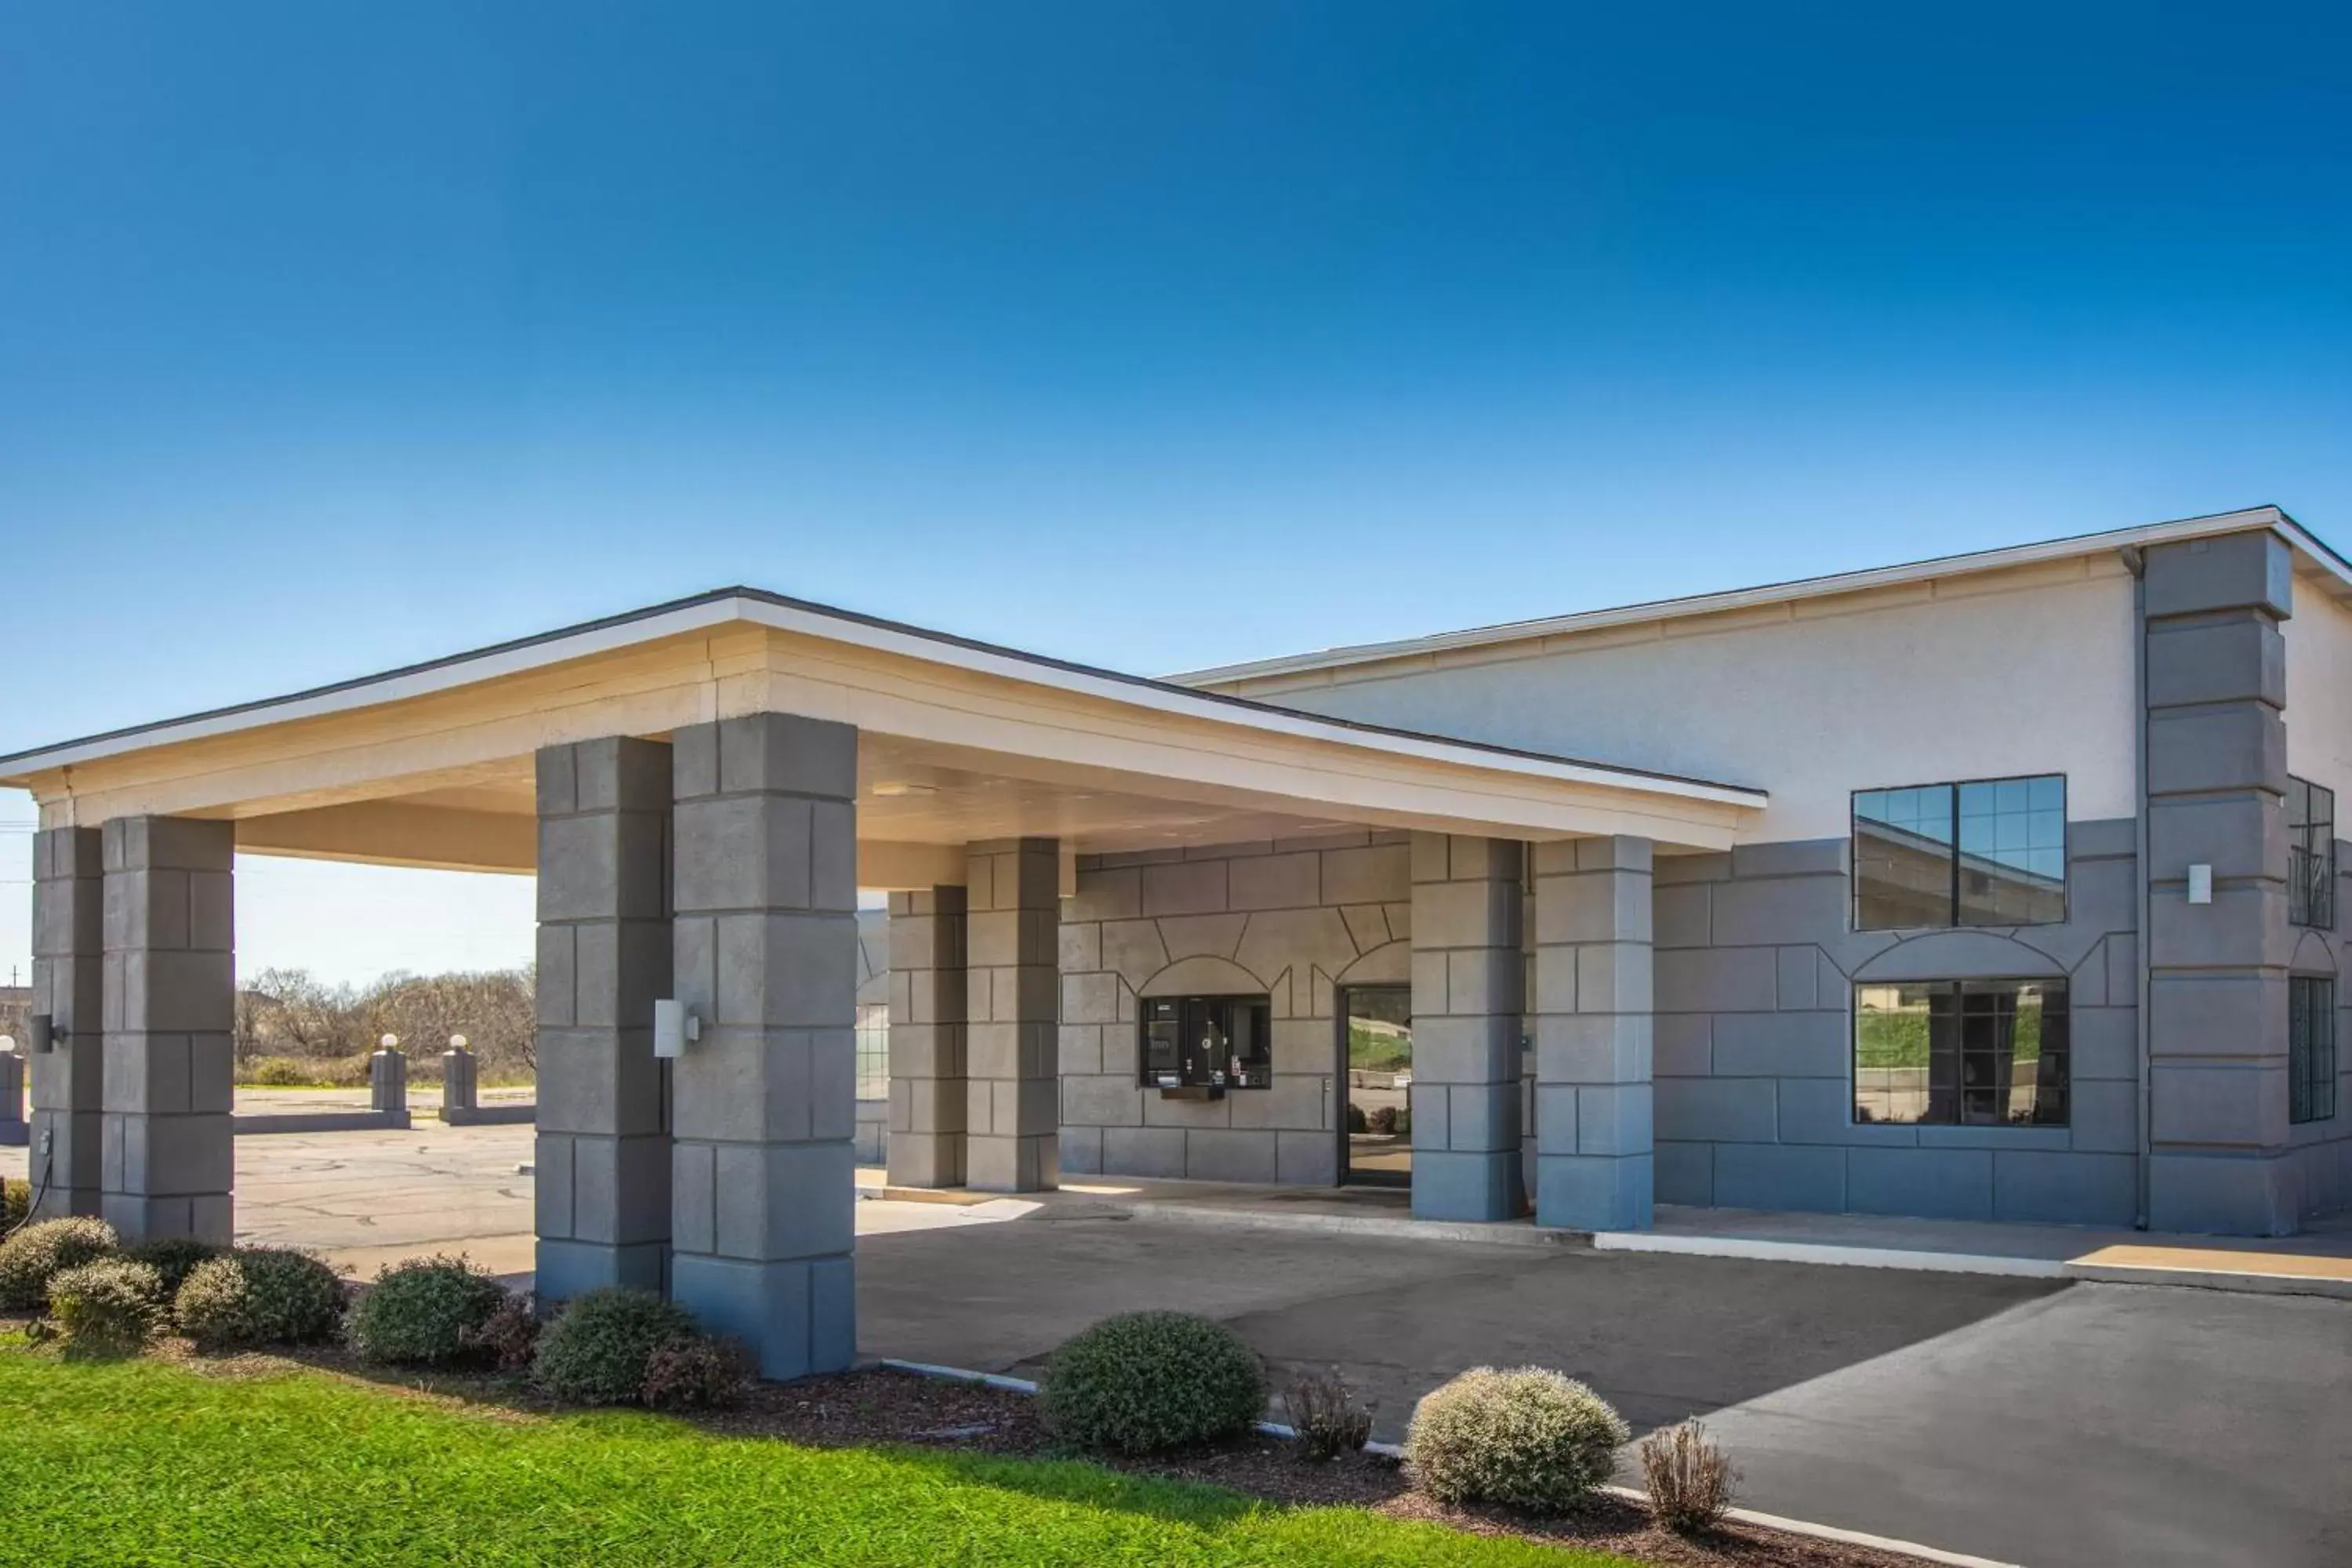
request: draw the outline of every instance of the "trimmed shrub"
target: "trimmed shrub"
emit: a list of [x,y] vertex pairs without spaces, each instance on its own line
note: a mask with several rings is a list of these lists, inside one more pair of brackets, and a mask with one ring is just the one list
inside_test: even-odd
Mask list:
[[583,1405],[635,1404],[642,1396],[650,1359],[665,1344],[698,1332],[689,1311],[649,1291],[609,1287],[591,1290],[570,1301],[541,1332],[531,1365],[533,1381],[558,1400]]
[[0,1242],[0,1310],[34,1310],[46,1301],[47,1282],[54,1274],[112,1254],[119,1248],[119,1237],[105,1221],[90,1216],[72,1216],[37,1222],[22,1227]]
[[1390,1134],[1397,1131],[1399,1118],[1398,1108],[1391,1106],[1381,1106],[1371,1110],[1368,1116],[1368,1130],[1372,1133]]
[[468,1348],[483,1354],[502,1373],[518,1373],[531,1364],[541,1331],[531,1296],[510,1292],[479,1327],[467,1331],[464,1338]]
[[168,1301],[173,1298],[190,1272],[199,1264],[218,1257],[227,1250],[213,1243],[191,1237],[158,1237],[141,1241],[123,1248],[124,1256],[154,1268],[160,1277],[163,1300]]
[[1719,1447],[1707,1439],[1703,1424],[1694,1419],[1650,1434],[1638,1447],[1652,1513],[1659,1524],[1678,1533],[1696,1533],[1713,1529],[1721,1522],[1734,1500],[1739,1476]]
[[433,1365],[456,1362],[475,1353],[466,1336],[480,1329],[509,1294],[494,1278],[462,1257],[436,1256],[386,1266],[352,1310],[346,1329],[352,1347],[366,1361],[395,1364]]
[[1365,1110],[1360,1106],[1350,1102],[1347,1109],[1347,1130],[1352,1133],[1363,1133],[1369,1131],[1369,1124]]
[[173,1312],[183,1331],[205,1349],[311,1342],[331,1335],[343,1310],[342,1285],[331,1268],[320,1259],[291,1248],[239,1248],[195,1266],[173,1298]]
[[659,1410],[730,1408],[740,1403],[752,1377],[751,1361],[740,1343],[730,1338],[695,1334],[671,1340],[656,1349],[648,1358],[639,1396],[647,1406]]
[[1261,1360],[1227,1328],[1202,1317],[1175,1311],[1148,1310],[1112,1316],[1083,1331],[1054,1352],[1040,1384],[1041,1405],[1048,1425],[1060,1436],[1083,1447],[1125,1453],[1142,1453],[1217,1439],[1249,1430],[1264,1410],[1268,1387]]
[[1282,1393],[1284,1407],[1296,1435],[1295,1443],[1300,1458],[1319,1463],[1363,1449],[1370,1437],[1373,1418],[1370,1409],[1355,1404],[1350,1388],[1335,1370],[1322,1374],[1305,1374],[1292,1381]]
[[32,1192],[30,1183],[26,1179],[9,1178],[0,1182],[0,1234],[14,1230],[26,1221],[30,1213]]
[[293,1058],[282,1056],[262,1056],[251,1058],[238,1068],[236,1075],[238,1083],[255,1087],[294,1087],[306,1085],[318,1080],[305,1063]]
[[1467,1371],[1424,1396],[1414,1410],[1405,1456],[1417,1486],[1444,1503],[1486,1502],[1541,1510],[1570,1510],[1581,1504],[1613,1470],[1615,1450],[1631,1434],[1615,1411],[1589,1388],[1558,1373],[1533,1367],[1507,1371],[1481,1367]]
[[104,1257],[55,1272],[48,1280],[50,1315],[68,1353],[103,1356],[134,1354],[147,1346],[167,1321],[160,1274],[154,1267],[122,1257]]

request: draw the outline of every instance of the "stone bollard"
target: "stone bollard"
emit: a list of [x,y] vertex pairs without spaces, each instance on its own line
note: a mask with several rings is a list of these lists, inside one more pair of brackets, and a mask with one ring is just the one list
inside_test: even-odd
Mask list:
[[12,1046],[9,1049],[0,1050],[0,1146],[22,1146],[29,1142],[29,1128],[25,1114],[26,1059]]
[[442,1078],[442,1097],[440,1119],[446,1122],[462,1119],[478,1109],[478,1058],[461,1044],[454,1045],[441,1056]]
[[370,1057],[371,1108],[396,1127],[404,1128],[409,1125],[406,1095],[406,1058],[394,1045],[386,1045]]

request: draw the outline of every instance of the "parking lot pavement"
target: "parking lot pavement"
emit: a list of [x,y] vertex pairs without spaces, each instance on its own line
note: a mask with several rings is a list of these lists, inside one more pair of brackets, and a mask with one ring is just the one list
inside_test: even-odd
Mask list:
[[1145,1307],[1185,1308],[1224,1320],[1273,1363],[1276,1383],[1296,1368],[1334,1366],[1378,1406],[1378,1435],[1399,1436],[1419,1394],[1469,1364],[1536,1363],[1588,1381],[1640,1428],[1704,1415],[1746,1474],[1747,1507],[2041,1568],[2113,1563],[2342,1567],[2352,1556],[2352,1302],[2171,1289],[1224,1227],[1052,1209],[981,1230],[860,1238],[860,1344],[864,1352],[1033,1375],[1062,1338],[1108,1312]]

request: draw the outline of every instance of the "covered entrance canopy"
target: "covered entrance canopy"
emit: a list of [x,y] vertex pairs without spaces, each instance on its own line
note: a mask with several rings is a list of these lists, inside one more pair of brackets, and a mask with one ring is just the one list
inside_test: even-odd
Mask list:
[[[668,1289],[755,1345],[772,1374],[844,1363],[850,1351],[851,1080],[857,889],[894,890],[893,1137],[929,1153],[934,1179],[1015,1190],[1053,1182],[1058,903],[1077,857],[1226,845],[1364,826],[1412,833],[1416,1094],[1444,1096],[1414,1118],[1415,1210],[1499,1218],[1517,1203],[1519,1015],[1533,1013],[1546,1084],[1576,1097],[1538,1184],[1538,1217],[1640,1223],[1648,1209],[1649,855],[1727,848],[1762,792],[1345,722],[1060,662],[745,589],[731,589],[395,672],[0,758],[0,780],[37,796],[35,1005],[63,1034],[35,1067],[36,1180],[49,1212],[101,1212],[128,1232],[228,1235],[234,852],[540,875],[540,1284],[548,1296],[617,1280]],[[653,1057],[653,1002],[686,1002],[702,1031],[672,1065]],[[1524,883],[1533,881],[1538,986],[1521,991],[1517,922]]]

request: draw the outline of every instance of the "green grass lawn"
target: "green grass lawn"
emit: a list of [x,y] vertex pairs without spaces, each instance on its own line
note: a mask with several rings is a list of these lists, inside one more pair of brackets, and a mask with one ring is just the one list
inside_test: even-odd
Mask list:
[[160,1363],[68,1363],[11,1342],[0,1347],[0,1559],[37,1563],[373,1563],[1147,1564],[1458,1564],[1481,1568],[1622,1568],[1622,1559],[1461,1534],[1349,1510],[1276,1508],[1218,1489],[1127,1477],[1084,1463],[1022,1461],[958,1454],[798,1447],[773,1440],[715,1437],[677,1421],[629,1412],[528,1420],[462,1409],[308,1372],[231,1380]]

